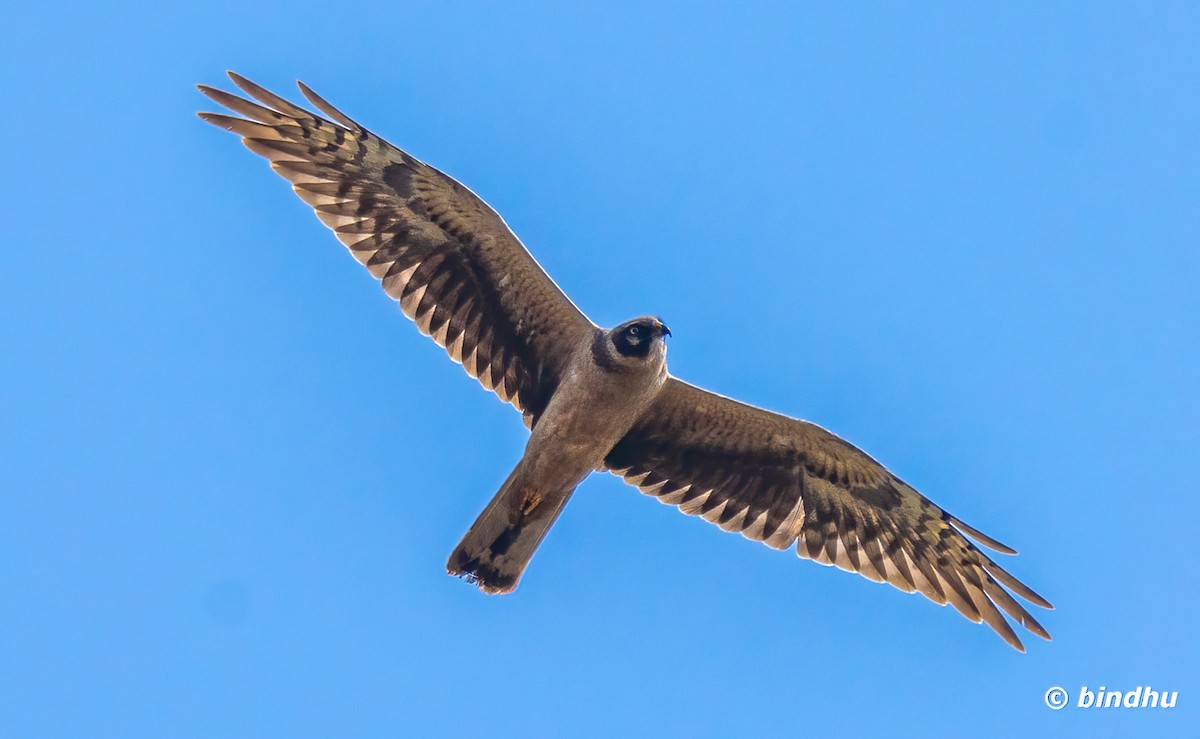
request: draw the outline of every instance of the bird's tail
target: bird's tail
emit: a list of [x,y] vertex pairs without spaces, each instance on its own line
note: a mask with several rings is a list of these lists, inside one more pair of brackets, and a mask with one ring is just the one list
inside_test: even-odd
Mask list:
[[520,463],[468,531],[447,562],[448,574],[463,577],[488,594],[501,594],[513,591],[535,552],[574,491],[575,486],[555,491],[542,491],[530,486],[524,464]]

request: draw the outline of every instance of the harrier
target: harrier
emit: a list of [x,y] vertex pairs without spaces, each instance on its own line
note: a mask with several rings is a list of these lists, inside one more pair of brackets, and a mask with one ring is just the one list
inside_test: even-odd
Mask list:
[[1017,650],[1025,649],[1002,612],[1044,639],[1050,635],[1011,594],[1048,609],[1052,605],[1002,568],[968,538],[1000,553],[1016,553],[942,510],[856,447],[815,425],[737,402],[674,378],[666,369],[667,326],[657,317],[640,317],[606,330],[593,324],[550,279],[499,216],[465,186],[379,138],[301,84],[303,96],[324,115],[314,114],[231,72],[232,81],[253,100],[201,85],[201,92],[239,116],[202,112],[203,120],[238,134],[250,150],[264,157],[400,306],[401,310],[481,384],[520,411],[531,433],[521,460],[450,556],[447,569],[492,594],[514,590],[534,553],[578,485],[594,471],[610,471],[664,503],[779,550],[794,546],[799,556],[838,567],[954,607],[973,622],[985,622]]

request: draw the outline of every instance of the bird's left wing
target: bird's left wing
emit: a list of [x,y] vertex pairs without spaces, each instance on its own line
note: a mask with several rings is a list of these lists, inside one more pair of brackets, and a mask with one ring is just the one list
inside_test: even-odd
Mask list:
[[942,606],[948,602],[969,619],[985,622],[1017,649],[1025,650],[1001,610],[1034,633],[1048,639],[1048,633],[999,583],[1031,602],[1049,608],[1050,604],[999,566],[967,538],[967,534],[993,550],[1016,553],[946,513],[857,448],[815,425],[750,406],[670,378],[655,402],[606,458],[606,467],[643,491],[685,512],[781,550],[795,544],[799,556],[889,583],[906,592],[919,591]]
[[202,84],[200,91],[242,117],[201,112],[202,119],[240,135],[248,148],[264,157],[370,272],[422,332],[429,335],[485,387],[521,411],[530,426],[546,406],[575,348],[595,327],[554,284],[501,219],[490,207],[460,183],[386,142],[351,119],[301,84],[302,93],[329,118],[310,112],[231,72],[232,80],[258,103]]

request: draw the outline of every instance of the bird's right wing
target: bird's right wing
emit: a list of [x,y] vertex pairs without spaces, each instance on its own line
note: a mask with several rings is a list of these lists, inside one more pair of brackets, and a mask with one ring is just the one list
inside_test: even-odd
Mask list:
[[998,565],[966,537],[1011,555],[1015,552],[943,511],[859,449],[816,425],[756,408],[670,378],[651,407],[605,459],[606,467],[643,491],[683,511],[781,550],[794,545],[800,556],[889,583],[907,592],[919,591],[938,604],[950,603],[968,619],[985,622],[1018,650],[1024,647],[1000,611],[1047,640],[1048,632],[999,583],[1031,602],[1049,608],[1049,603]]
[[486,388],[521,411],[530,425],[545,408],[575,347],[595,328],[555,285],[491,207],[458,182],[400,150],[359,125],[301,84],[301,91],[328,119],[307,111],[231,72],[232,80],[258,103],[202,84],[200,91],[242,117],[201,112],[202,119],[240,135],[248,149],[266,158],[348,249],[381,283],[400,308]]

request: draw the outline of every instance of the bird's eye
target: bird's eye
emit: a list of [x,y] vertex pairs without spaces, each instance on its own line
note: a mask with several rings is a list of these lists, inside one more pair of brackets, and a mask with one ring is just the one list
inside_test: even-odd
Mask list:
[[635,325],[635,326],[630,327],[628,333],[632,336],[638,336],[641,332],[640,327]]

